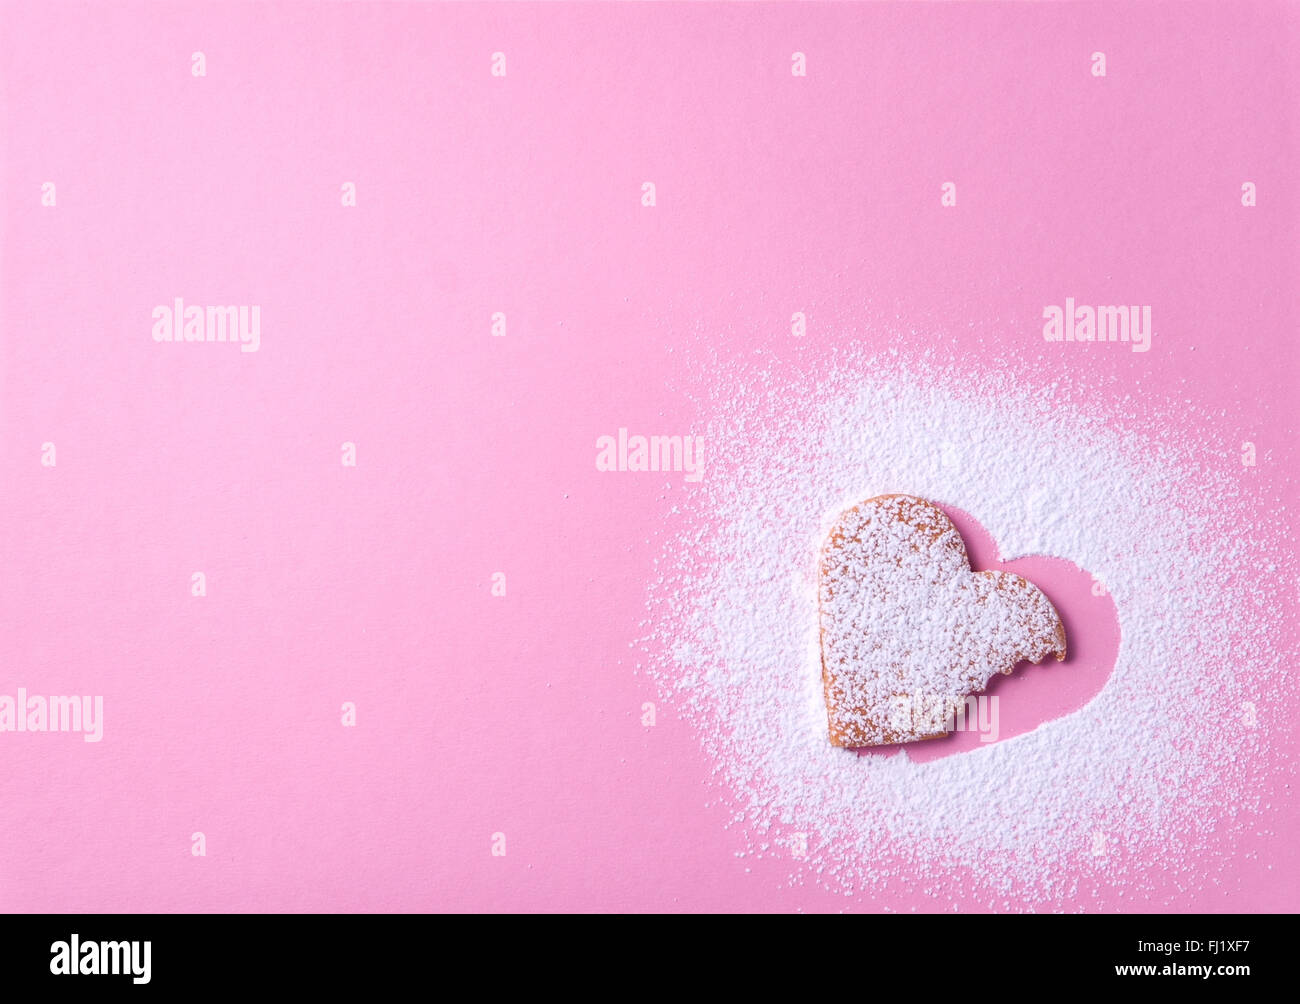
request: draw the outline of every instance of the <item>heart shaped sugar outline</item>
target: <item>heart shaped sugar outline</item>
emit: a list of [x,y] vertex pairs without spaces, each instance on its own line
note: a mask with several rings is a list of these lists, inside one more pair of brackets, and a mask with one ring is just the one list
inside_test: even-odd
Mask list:
[[949,713],[968,696],[982,691],[997,672],[1009,674],[1020,661],[1039,662],[1050,652],[1062,661],[1066,654],[1065,632],[1057,611],[1040,589],[1016,574],[990,571],[972,572],[964,542],[948,516],[934,504],[913,496],[894,494],[875,497],[840,513],[823,548],[819,569],[819,610],[823,682],[830,740],[836,746],[859,747],[911,742],[945,736],[952,725]]

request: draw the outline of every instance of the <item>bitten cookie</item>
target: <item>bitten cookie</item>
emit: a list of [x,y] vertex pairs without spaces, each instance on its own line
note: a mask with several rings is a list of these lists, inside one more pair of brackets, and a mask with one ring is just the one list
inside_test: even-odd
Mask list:
[[844,747],[885,745],[941,737],[951,730],[951,721],[916,713],[919,708],[958,704],[966,696],[983,690],[995,673],[1009,674],[1020,661],[1040,662],[1050,652],[1062,661],[1066,654],[1065,632],[1057,611],[1039,589],[1018,575],[992,571],[972,572],[963,540],[949,518],[935,505],[917,497],[894,494],[874,497],[841,513],[822,550],[819,574],[819,608],[823,681],[831,744]]

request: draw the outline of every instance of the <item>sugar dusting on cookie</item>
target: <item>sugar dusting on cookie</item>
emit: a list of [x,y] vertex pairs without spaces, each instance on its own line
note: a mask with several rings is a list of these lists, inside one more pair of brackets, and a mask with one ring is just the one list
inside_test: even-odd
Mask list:
[[844,511],[831,529],[819,561],[819,604],[822,669],[830,740],[837,746],[857,747],[909,742],[941,736],[947,731],[941,722],[931,723],[909,711],[925,699],[953,707],[964,697],[982,690],[996,673],[1009,673],[1022,661],[1038,662],[1050,653],[1063,660],[1067,645],[1060,617],[1044,594],[1023,578],[1005,572],[972,572],[961,536],[943,511],[926,500],[900,494],[874,497]]
[[[1151,402],[1126,401],[1114,388],[1038,387],[995,375],[974,376],[913,355],[862,356],[844,349],[834,362],[807,374],[770,358],[701,366],[698,404],[714,460],[703,484],[673,495],[660,535],[661,554],[638,665],[691,725],[714,764],[719,804],[731,811],[738,855],[780,858],[794,883],[815,882],[876,909],[918,894],[937,909],[954,907],[954,887],[991,909],[1142,907],[1153,890],[1188,890],[1219,882],[1205,841],[1230,839],[1235,827],[1259,827],[1268,783],[1262,756],[1284,715],[1286,645],[1276,630],[1296,564],[1289,531],[1275,507],[1205,456],[1234,457],[1234,443],[1189,443],[1153,434],[1163,419]],[[862,499],[901,490],[969,512],[996,539],[1004,559],[1037,553],[1068,559],[1103,581],[1115,604],[1122,638],[1111,678],[1088,704],[1029,732],[961,754],[919,764],[906,755],[856,757],[828,743],[818,628],[818,556],[834,521]]]

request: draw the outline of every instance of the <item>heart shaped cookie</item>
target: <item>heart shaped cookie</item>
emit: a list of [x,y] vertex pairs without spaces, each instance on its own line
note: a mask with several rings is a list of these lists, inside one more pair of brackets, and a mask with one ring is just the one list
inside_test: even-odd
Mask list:
[[1066,653],[1065,632],[1059,615],[1043,592],[1020,576],[1003,572],[972,572],[963,539],[944,512],[923,498],[897,494],[874,497],[841,513],[824,544],[819,571],[819,607],[823,680],[830,739],[835,746],[858,747],[903,743],[945,736],[952,727],[952,709],[987,686],[995,673],[1009,674],[1020,661],[1039,662],[1050,652],[1063,661]]

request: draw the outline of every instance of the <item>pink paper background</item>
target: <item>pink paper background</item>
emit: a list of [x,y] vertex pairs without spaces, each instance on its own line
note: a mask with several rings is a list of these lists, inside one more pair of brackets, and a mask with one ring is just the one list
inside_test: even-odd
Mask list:
[[[654,729],[640,725],[640,704],[659,697],[632,669],[655,547],[647,539],[682,480],[597,473],[594,440],[621,427],[683,433],[700,417],[676,387],[688,347],[711,342],[724,358],[761,346],[812,365],[859,328],[927,331],[974,371],[998,368],[1045,383],[1067,367],[1091,367],[1125,393],[1226,410],[1221,432],[1258,443],[1260,466],[1234,469],[1266,498],[1293,502],[1296,362],[1296,4],[1005,5],[4,4],[0,16],[0,510],[0,693],[104,694],[105,737],[0,734],[0,908],[11,911],[278,910],[813,910],[930,907],[895,881],[885,899],[787,887],[784,862],[740,860],[699,744],[663,701]],[[1279,910],[1297,907],[1296,806],[1281,783],[1257,835],[1205,851],[1206,867],[1230,861],[1219,886],[1186,894],[1157,874],[1153,899],[1110,908]],[[1110,346],[1072,353],[1041,341],[1041,307],[1065,298],[1154,304],[1156,341],[1145,355]],[[153,343],[149,311],[173,299],[262,305],[262,349]],[[791,311],[808,312],[809,337],[790,339]],[[958,207],[940,208],[939,186],[957,182]],[[341,702],[357,702],[358,727],[340,727]],[[489,336],[492,312],[507,312],[508,337]],[[358,444],[358,467],[340,466],[341,442]],[[208,597],[189,596],[194,570],[207,572]],[[340,207],[342,182],[357,183],[358,207]],[[1108,77],[1089,74],[1092,51],[1106,52]],[[492,572],[508,574],[508,596],[489,595]],[[793,51],[808,54],[808,77],[791,77]],[[57,209],[39,204],[44,181],[57,183]],[[644,180],[657,183],[658,206],[639,205]],[[495,50],[507,53],[507,78],[488,73]],[[1259,206],[1241,207],[1244,180],[1258,185]],[[1291,721],[1277,720],[1282,750],[1294,750]],[[192,51],[206,53],[207,77],[190,76]],[[44,441],[57,444],[57,468],[39,465]],[[207,857],[190,855],[191,832],[206,833]],[[495,831],[507,833],[507,857],[489,855]]]

